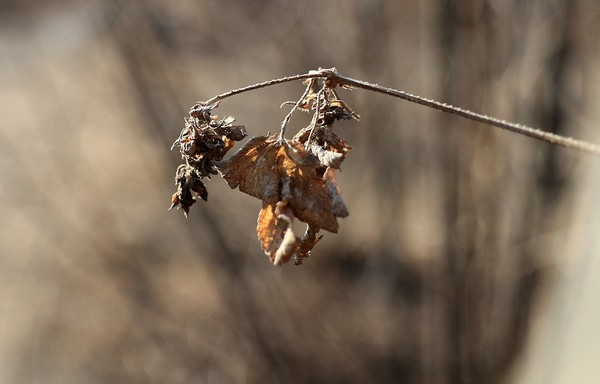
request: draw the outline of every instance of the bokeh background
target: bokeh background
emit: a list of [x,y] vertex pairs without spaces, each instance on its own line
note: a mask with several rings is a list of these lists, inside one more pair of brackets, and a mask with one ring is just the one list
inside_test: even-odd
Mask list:
[[[337,179],[350,212],[336,235],[327,233],[303,266],[274,267],[261,251],[254,231],[260,202],[228,188],[218,176],[208,183],[209,201],[195,204],[187,221],[180,212],[168,212],[179,153],[169,150],[191,105],[227,90],[273,78],[334,66],[344,75],[400,89],[506,119],[600,143],[600,4],[595,0],[469,0],[195,1],[3,0],[0,9],[0,383],[22,383],[594,383],[599,382],[600,264],[600,163],[597,157],[547,144],[363,90],[340,92],[363,119],[337,124],[337,131],[353,146]],[[232,115],[254,135],[276,132],[287,110],[278,108],[283,101],[298,99],[304,87],[298,82],[228,98],[215,112],[222,116]],[[296,114],[291,130],[307,125],[309,115]]]

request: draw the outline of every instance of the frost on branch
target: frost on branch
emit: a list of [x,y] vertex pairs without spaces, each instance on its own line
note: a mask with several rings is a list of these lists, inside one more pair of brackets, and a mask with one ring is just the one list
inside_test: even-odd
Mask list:
[[[243,126],[235,126],[231,117],[220,120],[210,114],[217,105],[196,104],[191,110],[183,130],[174,145],[178,145],[185,163],[178,168],[176,178],[177,191],[173,196],[172,207],[180,205],[186,214],[197,198],[207,199],[207,191],[201,179],[219,173],[231,187],[261,200],[262,205],[257,222],[257,234],[262,249],[275,265],[281,265],[293,258],[296,264],[301,264],[322,237],[317,234],[322,229],[336,234],[339,227],[337,219],[349,215],[339,190],[334,174],[340,167],[350,146],[333,131],[333,124],[340,119],[359,119],[358,115],[347,106],[337,95],[334,84],[327,80],[310,79],[306,83],[306,91],[285,120],[279,134],[253,137],[231,156],[224,160],[225,153],[235,144],[247,135]],[[300,131],[290,140],[284,138],[286,122],[296,109],[313,112],[312,122]],[[301,238],[294,233],[293,224],[296,219],[308,225],[304,234]]]

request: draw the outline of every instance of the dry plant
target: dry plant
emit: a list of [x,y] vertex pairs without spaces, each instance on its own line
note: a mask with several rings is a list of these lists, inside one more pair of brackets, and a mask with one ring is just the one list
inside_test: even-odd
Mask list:
[[[335,174],[351,147],[332,130],[336,120],[361,119],[338,95],[337,88],[360,88],[392,96],[557,145],[600,155],[600,146],[484,115],[404,92],[339,75],[335,68],[314,70],[304,74],[275,79],[232,90],[192,106],[184,128],[171,148],[178,146],[185,162],[177,168],[175,180],[177,191],[173,194],[171,209],[175,207],[182,209],[187,217],[190,207],[200,198],[207,201],[208,193],[202,179],[219,174],[225,179],[229,186],[261,200],[263,204],[258,216],[257,234],[261,247],[275,265],[281,265],[293,258],[296,265],[301,264],[322,237],[318,234],[321,229],[334,233],[338,230],[337,218],[348,216],[348,211],[336,183]],[[236,120],[231,116],[221,120],[211,114],[223,99],[242,93],[278,84],[305,79],[306,90],[296,102],[284,102],[293,106],[284,119],[278,134],[252,137],[228,159],[224,157],[234,144],[247,136],[244,126],[232,124]],[[310,123],[289,140],[285,138],[286,126],[296,110],[314,113]],[[308,225],[302,239],[292,229],[295,218]]]

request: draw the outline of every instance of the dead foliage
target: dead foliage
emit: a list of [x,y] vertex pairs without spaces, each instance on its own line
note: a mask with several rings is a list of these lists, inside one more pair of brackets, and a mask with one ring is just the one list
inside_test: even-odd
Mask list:
[[[338,97],[335,84],[326,80],[311,79],[306,81],[306,91],[290,113],[297,109],[314,113],[311,123],[290,139],[285,139],[285,121],[279,134],[252,137],[229,158],[223,158],[235,142],[245,138],[246,132],[243,126],[233,125],[234,117],[219,120],[211,114],[218,104],[198,103],[191,108],[190,117],[185,119],[185,126],[174,145],[179,147],[185,163],[178,167],[175,180],[177,191],[173,196],[171,208],[178,207],[187,215],[191,206],[200,198],[206,201],[208,194],[205,186],[201,179],[220,174],[232,189],[238,188],[242,192],[261,200],[263,205],[258,215],[257,234],[261,247],[275,265],[282,265],[294,257],[295,264],[301,264],[321,238],[317,233],[321,230],[337,233],[339,226],[337,219],[348,215],[348,211],[340,193],[334,174],[340,167],[350,146],[332,130],[334,123],[341,119],[359,119],[358,114],[353,111]],[[293,232],[293,224],[296,219],[308,225],[302,239]]]

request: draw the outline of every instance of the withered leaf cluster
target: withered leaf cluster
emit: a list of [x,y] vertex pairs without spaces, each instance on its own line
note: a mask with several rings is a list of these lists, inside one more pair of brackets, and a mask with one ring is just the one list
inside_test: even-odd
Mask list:
[[[230,187],[262,200],[262,208],[258,214],[257,234],[261,247],[275,265],[282,265],[294,257],[295,264],[301,264],[322,237],[317,234],[322,229],[336,234],[339,227],[337,218],[347,216],[348,212],[337,185],[335,174],[351,147],[333,131],[333,125],[337,120],[359,118],[337,95],[334,85],[312,79],[307,82],[307,91],[296,107],[314,114],[312,122],[289,140],[283,137],[283,128],[280,134],[253,137],[230,157],[223,160],[224,155],[234,142],[245,138],[244,127],[232,125],[233,119],[217,120],[209,115],[213,106],[197,105],[193,107],[185,127],[177,141],[186,163],[179,167],[176,178],[177,191],[173,198],[173,206],[180,204],[186,213],[198,196],[206,201],[206,188],[200,180],[219,171]],[[293,225],[296,219],[307,224],[307,229],[302,237],[295,235]]]
[[201,179],[218,173],[214,162],[222,160],[227,151],[233,147],[235,141],[240,141],[246,137],[246,131],[243,125],[233,125],[234,117],[228,117],[222,120],[212,116],[211,112],[217,105],[208,105],[196,104],[190,111],[190,117],[185,119],[185,126],[181,132],[179,137],[174,143],[172,147],[179,146],[185,164],[180,165],[177,170],[175,180],[177,190],[173,195],[171,209],[175,207],[181,208],[187,217],[189,209],[196,201],[198,196],[206,201],[208,194],[205,186]]

